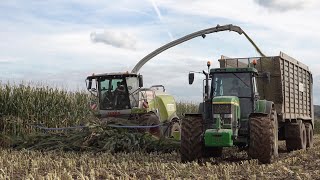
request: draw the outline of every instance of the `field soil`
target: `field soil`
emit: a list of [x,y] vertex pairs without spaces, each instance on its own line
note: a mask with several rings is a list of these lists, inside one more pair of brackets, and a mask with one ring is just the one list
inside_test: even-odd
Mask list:
[[79,153],[55,151],[45,152],[25,150],[0,149],[0,179],[116,179],[120,177],[124,179],[165,179],[172,178],[205,179],[320,179],[320,136],[315,134],[315,146],[307,151],[300,150],[288,153],[285,149],[285,143],[280,143],[280,157],[274,164],[259,164],[257,160],[249,159],[245,151],[239,151],[235,148],[228,148],[224,150],[224,154],[222,158],[214,159],[205,159],[204,164],[199,164],[195,162],[184,164],[180,162],[180,157],[179,153],[134,153],[115,153],[117,154],[83,152]]

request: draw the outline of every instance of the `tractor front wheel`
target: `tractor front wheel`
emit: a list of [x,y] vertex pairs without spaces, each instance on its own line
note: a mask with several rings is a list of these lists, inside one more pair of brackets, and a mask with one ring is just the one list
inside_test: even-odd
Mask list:
[[197,160],[199,160],[202,158],[203,146],[203,123],[202,118],[201,116],[197,117],[189,117],[187,116],[182,119],[181,128],[181,143],[180,147],[181,157],[181,162],[186,163],[184,162],[189,162]]
[[252,158],[258,159],[261,163],[271,163],[278,155],[278,126],[277,117],[275,112],[274,110],[270,116],[266,115],[259,115],[251,117],[249,121],[250,135],[250,140],[249,144],[248,155]]

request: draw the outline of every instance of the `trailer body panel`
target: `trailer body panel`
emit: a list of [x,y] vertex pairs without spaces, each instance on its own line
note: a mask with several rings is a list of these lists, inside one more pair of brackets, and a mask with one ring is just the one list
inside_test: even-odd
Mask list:
[[[289,122],[298,120],[309,121],[313,124],[314,119],[313,100],[313,83],[312,74],[309,70],[308,66],[281,52],[279,56],[262,57],[244,58],[227,58],[224,56],[219,60],[220,64],[220,68],[226,68],[231,67],[235,68],[254,67],[258,70],[257,83],[260,99],[265,99],[274,103],[278,116],[278,121],[283,121],[281,122],[290,121]],[[253,61],[256,61],[256,65],[253,65]]]

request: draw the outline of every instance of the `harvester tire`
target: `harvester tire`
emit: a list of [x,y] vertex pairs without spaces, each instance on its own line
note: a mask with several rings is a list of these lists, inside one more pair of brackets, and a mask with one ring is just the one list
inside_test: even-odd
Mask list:
[[313,129],[311,124],[310,123],[306,123],[305,125],[306,129],[306,135],[307,139],[306,146],[308,148],[312,148],[313,146]]
[[[160,124],[160,120],[157,115],[156,115],[153,113],[146,113],[148,114],[144,114],[140,117],[140,121],[139,124],[143,126],[151,126],[158,125]],[[157,137],[160,137],[161,135],[161,130],[159,125],[158,127],[150,128],[145,128],[144,130]]]
[[298,150],[303,149],[305,150],[307,146],[307,132],[304,123],[300,122],[301,123],[287,125],[289,126],[287,128],[288,132],[286,133],[290,134],[290,137],[287,137],[286,140],[286,147],[288,151]]
[[179,132],[180,136],[181,134],[181,128],[180,121],[178,119],[174,119],[173,121],[172,119],[172,124],[170,125],[169,138],[176,138],[174,137],[176,132]]
[[181,143],[180,147],[181,157],[181,162],[185,163],[187,162],[191,162],[196,160],[200,160],[202,158],[203,148],[203,124],[202,117],[185,117],[182,119],[181,128]]
[[273,110],[271,115],[270,116],[266,115],[259,115],[251,117],[249,121],[250,135],[250,140],[249,144],[248,155],[252,158],[257,159],[262,163],[272,163],[274,159],[278,156],[278,125],[276,112]]

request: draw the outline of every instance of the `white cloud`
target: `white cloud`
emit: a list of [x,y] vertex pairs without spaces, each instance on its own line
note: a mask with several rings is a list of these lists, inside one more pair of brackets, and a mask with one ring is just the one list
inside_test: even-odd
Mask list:
[[261,6],[271,10],[280,11],[298,10],[305,8],[306,6],[310,4],[313,0],[254,0],[255,2]]
[[113,31],[109,30],[105,30],[102,32],[92,32],[90,35],[92,41],[95,42],[101,42],[106,44],[109,45],[121,48],[134,49],[135,49],[136,42],[135,38],[131,35],[127,33],[123,32]]
[[[125,0],[108,2],[98,1],[78,1],[72,0],[72,6],[65,1],[60,0],[43,3],[15,3],[11,1],[6,1],[13,7],[20,7],[15,11],[11,10],[3,15],[12,14],[10,18],[0,18],[0,40],[0,68],[6,70],[0,74],[1,79],[5,78],[44,81],[65,86],[84,87],[83,78],[92,73],[130,71],[139,60],[152,51],[169,41],[168,34],[169,28],[177,38],[187,34],[204,28],[231,23],[241,26],[253,39],[267,55],[278,55],[280,49],[308,65],[314,73],[315,80],[320,79],[319,72],[320,64],[317,60],[317,53],[320,47],[320,24],[316,23],[319,16],[319,2],[304,3],[301,8],[288,11],[274,11],[251,0],[237,1],[239,0],[221,1],[204,0],[200,1],[182,0],[171,1],[167,0],[156,1],[155,5],[147,1],[139,1]],[[221,54],[233,57],[242,56],[256,56],[257,54],[245,38],[234,33],[225,32],[211,35],[205,39],[199,38],[173,48],[159,55],[149,62],[141,69],[146,85],[159,84],[165,85],[168,91],[180,99],[199,101],[202,96],[202,75],[198,76],[194,85],[188,86],[187,75],[190,70],[201,70],[206,68],[205,64],[207,60],[211,59],[216,67],[217,60]],[[93,39],[96,43],[90,41],[90,33],[98,29]],[[15,62],[13,66],[9,66],[8,62]],[[315,92],[319,91],[319,87],[315,85]],[[18,58],[19,62],[10,61]],[[320,103],[319,97],[316,101]],[[273,5],[277,4],[273,1]]]

